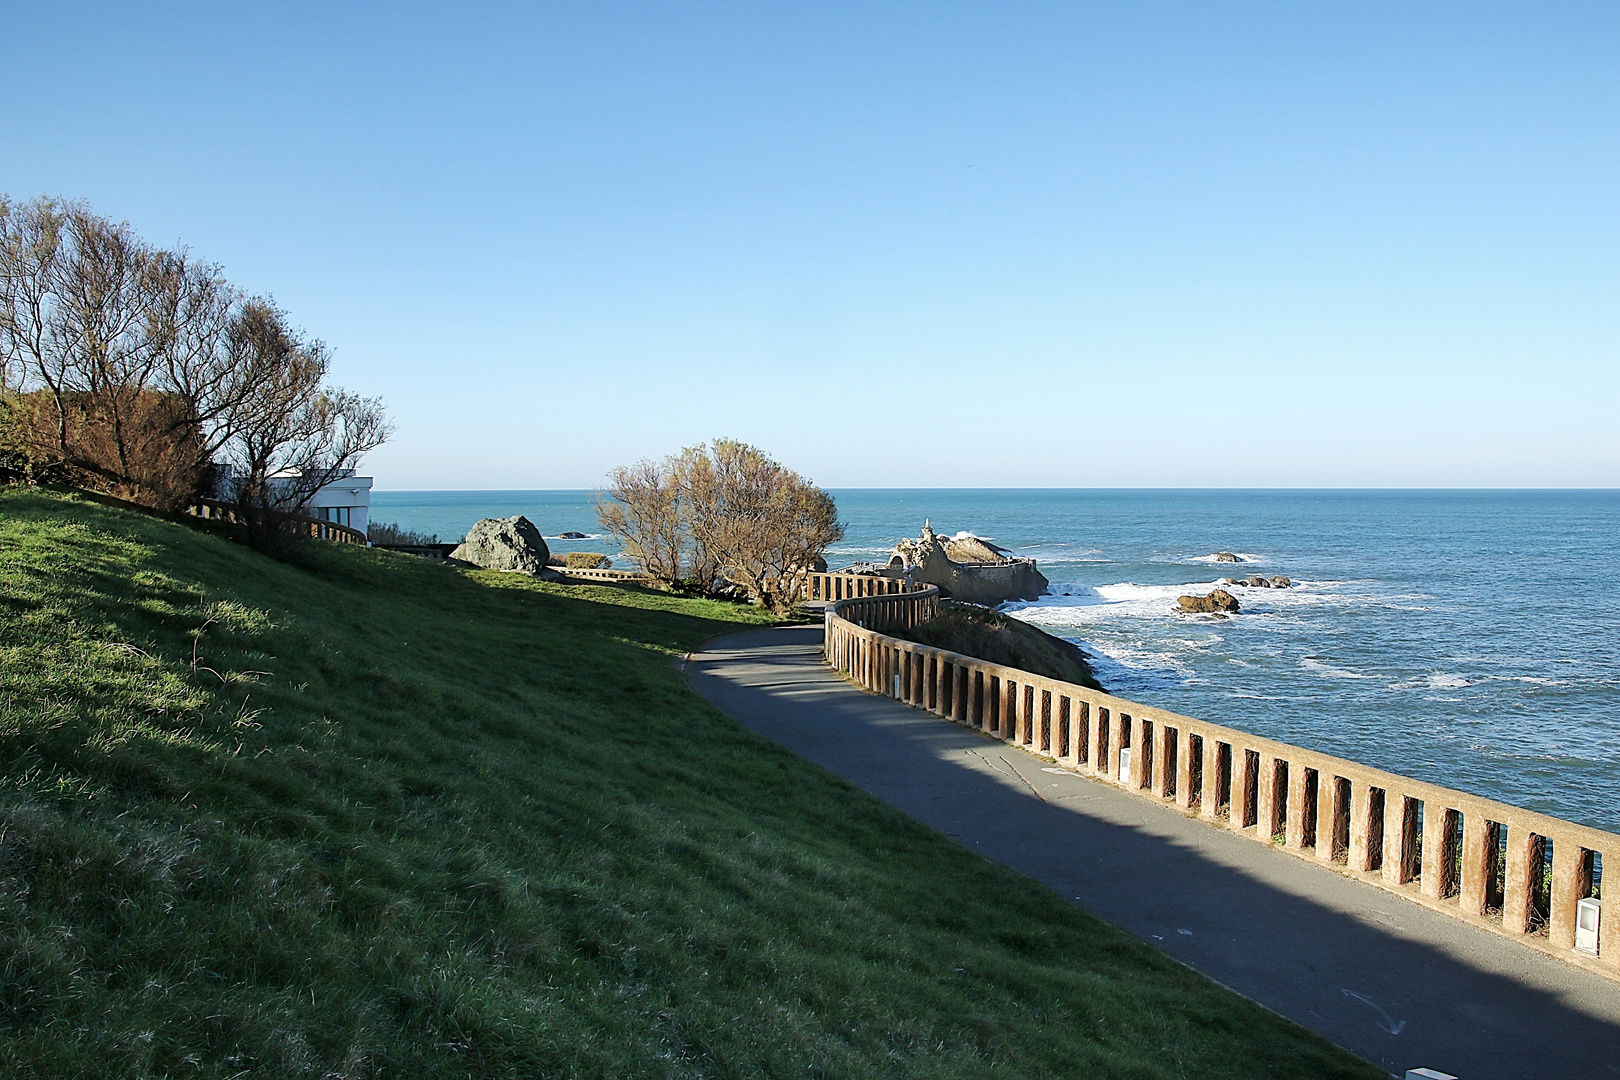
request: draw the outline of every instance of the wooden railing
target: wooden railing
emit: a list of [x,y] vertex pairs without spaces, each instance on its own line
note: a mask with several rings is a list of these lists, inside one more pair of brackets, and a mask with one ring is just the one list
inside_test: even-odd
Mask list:
[[[364,532],[338,523],[300,516],[296,520],[299,527],[306,529],[311,537],[365,546],[368,540]],[[212,499],[193,499],[185,511],[188,515],[211,520],[220,520],[233,524],[239,521],[238,512],[232,504]]]
[[1056,764],[1400,894],[1414,901],[1620,979],[1620,925],[1600,927],[1602,868],[1620,866],[1620,836],[1116,697],[1105,693],[885,635],[880,631],[925,622],[937,612],[938,591],[931,586],[915,593],[838,601],[826,613],[825,653],[831,666],[859,685],[1019,746]]
[[906,579],[886,577],[876,575],[829,572],[808,574],[802,599],[808,601],[832,601],[858,597],[901,594],[918,587]]

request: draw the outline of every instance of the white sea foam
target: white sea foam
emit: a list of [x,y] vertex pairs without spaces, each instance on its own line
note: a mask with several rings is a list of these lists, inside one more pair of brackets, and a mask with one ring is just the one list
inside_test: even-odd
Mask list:
[[1328,662],[1314,657],[1306,657],[1300,661],[1300,666],[1310,673],[1324,677],[1346,679],[1374,679],[1378,676],[1361,673],[1334,666]]

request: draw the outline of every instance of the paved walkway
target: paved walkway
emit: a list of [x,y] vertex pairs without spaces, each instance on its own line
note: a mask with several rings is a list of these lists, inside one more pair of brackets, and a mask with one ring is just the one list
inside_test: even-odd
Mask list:
[[1470,1080],[1620,1077],[1620,985],[1377,889],[1162,808],[1107,784],[1051,767],[1026,752],[893,701],[866,694],[834,676],[820,658],[820,626],[752,631],[716,639],[687,667],[694,688],[735,719],[996,861],[1024,873],[1194,968],[1397,1074],[1424,1065]]

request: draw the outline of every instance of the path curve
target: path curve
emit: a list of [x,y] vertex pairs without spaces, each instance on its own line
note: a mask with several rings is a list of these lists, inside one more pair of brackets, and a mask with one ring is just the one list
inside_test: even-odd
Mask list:
[[835,676],[822,660],[820,625],[755,630],[716,638],[690,660],[687,674],[696,691],[736,720],[995,861],[1027,875],[1197,970],[1395,1073],[1426,1066],[1470,1080],[1538,1080],[1556,1076],[1620,1077],[1620,988],[1613,982],[1372,887],[1141,800],[1105,782],[1057,769],[1034,755],[897,702],[865,693]]

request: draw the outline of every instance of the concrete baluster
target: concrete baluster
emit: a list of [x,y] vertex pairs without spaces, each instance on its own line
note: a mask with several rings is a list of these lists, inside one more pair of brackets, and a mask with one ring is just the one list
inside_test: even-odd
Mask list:
[[1465,815],[1461,857],[1461,875],[1459,883],[1459,907],[1463,914],[1477,917],[1486,915],[1490,872],[1494,864],[1497,844],[1495,831],[1490,822],[1481,813],[1471,812]]
[[[1213,732],[1204,732],[1204,794],[1199,801],[1199,817],[1214,821],[1220,817],[1220,742]],[[1231,780],[1228,778],[1228,793],[1226,797],[1231,798]]]
[[1575,919],[1578,902],[1581,897],[1581,873],[1584,861],[1584,850],[1571,840],[1554,838],[1551,887],[1549,901],[1549,945],[1559,949],[1572,949],[1574,944]]
[[1530,829],[1514,824],[1509,824],[1505,865],[1503,927],[1509,932],[1522,934],[1530,932],[1535,921],[1534,900],[1539,878],[1543,870],[1544,857],[1540,841]]
[[1401,885],[1408,883],[1412,878],[1417,835],[1417,801],[1393,791],[1386,793],[1384,851],[1382,875],[1389,884]]
[[1373,855],[1376,848],[1373,841],[1376,832],[1379,848],[1382,842],[1382,822],[1374,820],[1373,788],[1362,781],[1353,781],[1348,866],[1352,871],[1367,872],[1373,869]]
[[1205,819],[1214,820],[1218,815],[1221,786],[1220,765],[1220,743],[1212,733],[1206,733],[1202,740],[1202,768],[1203,782],[1201,796],[1198,807],[1199,816]]
[[1064,684],[1054,683],[1051,692],[1051,717],[1049,743],[1047,749],[1048,756],[1059,761],[1063,760],[1073,743],[1072,728],[1072,705],[1069,697],[1062,692]]
[[1433,899],[1441,899],[1444,895],[1450,868],[1449,857],[1452,853],[1451,846],[1447,843],[1448,823],[1447,808],[1426,802],[1423,825],[1421,890],[1423,895]]
[[1317,856],[1326,863],[1336,859],[1335,849],[1342,834],[1346,840],[1341,850],[1348,861],[1348,842],[1349,820],[1352,810],[1349,782],[1338,776],[1328,769],[1322,769],[1320,776],[1318,805]]
[[[1599,933],[1599,961],[1611,968],[1620,969],[1620,903],[1613,900],[1615,883],[1620,880],[1620,844],[1597,849],[1604,869],[1615,867],[1612,873],[1616,875],[1610,878],[1609,901],[1601,902]],[[1610,920],[1605,925],[1604,919]]]
[[1125,759],[1123,751],[1127,749],[1131,741],[1132,719],[1129,714],[1116,710],[1113,725],[1113,735],[1109,767],[1107,774],[1109,780],[1126,787],[1129,781],[1129,775],[1122,775],[1121,764]]
[[1167,799],[1172,797],[1171,787],[1175,787],[1175,797],[1179,799],[1181,793],[1185,788],[1179,776],[1184,758],[1179,752],[1180,738],[1180,729],[1171,727],[1161,721],[1154,729],[1155,747],[1152,764],[1153,774],[1151,791],[1159,799]]
[[1285,846],[1294,851],[1301,851],[1307,846],[1306,827],[1310,799],[1314,792],[1310,791],[1310,772],[1299,762],[1290,763],[1288,778],[1288,796],[1286,808],[1286,819],[1284,824]]
[[1274,755],[1262,750],[1259,757],[1259,771],[1256,795],[1257,819],[1256,834],[1263,842],[1270,842],[1275,833],[1275,801],[1276,759]]
[[1134,721],[1132,737],[1132,754],[1131,765],[1128,773],[1129,789],[1136,793],[1151,783],[1150,771],[1154,765],[1151,747],[1151,726],[1153,721],[1144,717],[1136,717]]

